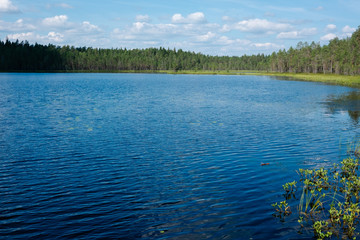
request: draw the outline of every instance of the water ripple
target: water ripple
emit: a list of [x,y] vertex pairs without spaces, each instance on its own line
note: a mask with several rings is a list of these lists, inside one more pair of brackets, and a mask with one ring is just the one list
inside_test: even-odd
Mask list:
[[[0,239],[139,239],[296,239],[309,237],[312,233],[296,234],[297,222],[290,219],[289,225],[279,224],[277,219],[273,218],[271,204],[279,199],[282,183],[296,177],[295,170],[300,167],[327,166],[338,160],[346,148],[347,141],[339,143],[339,139],[352,138],[358,129],[352,118],[334,112],[331,116],[322,104],[329,94],[345,94],[350,89],[302,82],[286,82],[247,76],[192,76],[131,74],[0,74]],[[313,84],[317,87],[307,87],[293,95],[294,88],[302,89]]]

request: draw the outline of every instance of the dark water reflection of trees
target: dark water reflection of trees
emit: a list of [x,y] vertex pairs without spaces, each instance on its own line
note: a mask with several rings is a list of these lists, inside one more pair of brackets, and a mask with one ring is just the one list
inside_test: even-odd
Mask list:
[[325,104],[329,113],[333,114],[341,112],[347,111],[352,120],[356,123],[359,123],[360,113],[360,92],[358,91],[354,91],[339,96],[335,96],[331,95],[326,99]]

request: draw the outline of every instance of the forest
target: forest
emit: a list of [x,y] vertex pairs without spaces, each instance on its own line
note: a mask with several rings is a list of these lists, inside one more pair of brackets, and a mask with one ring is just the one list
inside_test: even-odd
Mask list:
[[106,49],[85,47],[62,46],[34,44],[30,44],[26,41],[0,41],[0,72],[15,72],[22,71],[26,72],[39,71],[87,71],[91,72],[104,71],[112,72],[131,71],[159,71],[163,70],[180,71],[184,70],[203,71],[226,71],[247,70],[299,73],[314,73],[355,75],[360,74],[360,26],[350,37],[342,39],[335,38],[327,44],[322,46],[318,43],[299,42],[295,48],[291,47],[287,50],[283,49],[268,55],[263,54],[236,56],[214,56],[182,50],[159,48],[135,49]]

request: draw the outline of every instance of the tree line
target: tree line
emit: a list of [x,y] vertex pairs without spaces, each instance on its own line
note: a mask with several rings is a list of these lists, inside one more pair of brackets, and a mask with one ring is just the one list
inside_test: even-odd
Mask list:
[[281,50],[275,53],[275,52],[269,56],[269,64],[270,62],[269,70],[279,72],[306,73],[342,74],[347,75],[353,75],[360,74],[360,27],[351,35],[353,36],[343,39],[336,38],[330,41],[328,45],[321,46],[319,43],[312,42],[311,44],[299,42],[295,48],[290,47],[287,51]]
[[159,48],[137,49],[103,49],[87,47],[78,47],[78,48],[67,46],[60,47],[51,44],[47,45],[42,45],[38,44],[30,45],[27,41],[23,42],[6,40],[5,42],[0,41],[0,71],[129,71],[133,70],[138,71],[151,70],[149,71],[170,70],[178,71],[181,70],[209,70],[213,71],[222,70],[245,70],[249,69],[266,70],[268,65],[268,57],[263,54],[239,57],[217,56],[211,56],[182,50]]
[[137,49],[105,49],[86,47],[57,46],[53,45],[30,44],[26,41],[0,41],[0,71],[116,71],[142,71],[147,70],[151,71],[168,70],[176,71],[187,70],[203,71],[240,70],[253,70],[302,73],[330,73],[354,75],[360,73],[360,26],[351,37],[344,39],[335,38],[327,45],[321,46],[317,43],[312,42],[311,44],[300,42],[296,47],[278,51],[268,55],[263,54],[238,56],[214,56],[182,50],[159,48]]

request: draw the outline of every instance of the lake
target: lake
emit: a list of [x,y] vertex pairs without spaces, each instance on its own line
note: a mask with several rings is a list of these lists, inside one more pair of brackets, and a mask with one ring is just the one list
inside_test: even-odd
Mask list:
[[344,158],[351,142],[357,141],[359,134],[360,96],[356,89],[307,82],[287,81],[261,76],[229,76],[142,74],[54,74],[0,73],[0,238],[17,239],[181,239],[295,239],[312,237],[312,232],[297,233],[299,229],[296,216],[290,217],[284,223],[273,216],[272,203],[282,200],[282,184],[298,179],[296,169],[301,168],[328,167]]

